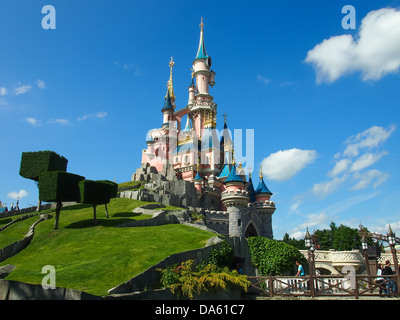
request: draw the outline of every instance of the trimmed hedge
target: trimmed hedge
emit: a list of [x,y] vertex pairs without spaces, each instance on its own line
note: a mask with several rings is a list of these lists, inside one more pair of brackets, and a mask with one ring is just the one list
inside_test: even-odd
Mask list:
[[46,172],[55,171],[59,171],[66,172],[68,160],[64,157],[59,155],[52,151],[40,151],[36,152],[23,152],[21,158],[20,172],[19,173],[22,177],[38,181],[40,175]]
[[61,171],[55,171],[51,172],[46,172],[40,175],[39,180],[39,199],[46,202],[61,201],[74,201],[79,202],[80,198],[79,182],[85,179],[85,178],[79,175],[74,174]]
[[84,180],[79,182],[80,198],[79,202],[84,203],[96,205],[105,204],[109,202],[111,198],[112,187],[109,182],[103,181]]
[[252,265],[258,268],[260,275],[264,276],[273,275],[273,276],[280,275],[287,271],[293,271],[295,267],[295,261],[298,260],[304,263],[306,262],[304,257],[297,248],[293,247],[293,246],[283,242],[263,237],[250,237],[248,240],[250,254]]
[[115,198],[117,196],[118,190],[118,184],[114,182],[107,180],[102,180],[102,182],[109,184],[110,188],[111,188],[110,195],[111,198]]

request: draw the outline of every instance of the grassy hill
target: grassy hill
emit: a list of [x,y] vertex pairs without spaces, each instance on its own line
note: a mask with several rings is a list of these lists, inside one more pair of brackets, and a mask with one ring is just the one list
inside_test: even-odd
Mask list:
[[[54,218],[41,222],[36,226],[33,240],[27,248],[15,256],[0,263],[0,267],[9,263],[16,266],[15,270],[5,279],[20,281],[35,284],[40,284],[45,274],[40,273],[44,265],[54,265],[56,272],[56,286],[80,290],[97,295],[106,295],[108,289],[121,284],[172,254],[203,247],[208,239],[216,235],[209,232],[183,225],[168,225],[153,227],[118,228],[116,226],[131,220],[146,219],[152,216],[132,213],[133,209],[148,203],[131,199],[115,198],[108,204],[109,218],[106,218],[104,206],[97,206],[98,225],[93,226],[93,210],[92,206],[80,204],[63,208],[60,217],[59,230],[54,230]],[[9,244],[24,237],[30,226],[40,218],[35,217],[13,224],[0,233],[0,247],[4,247]],[[0,225],[8,223],[9,217],[7,222],[0,219]],[[174,206],[166,209],[176,209]]]

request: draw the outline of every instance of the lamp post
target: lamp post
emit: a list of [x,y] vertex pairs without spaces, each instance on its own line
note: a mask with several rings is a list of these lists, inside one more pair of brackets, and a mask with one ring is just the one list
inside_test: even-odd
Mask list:
[[361,239],[361,246],[364,253],[364,256],[366,264],[367,272],[368,276],[368,280],[369,288],[371,288],[371,276],[369,260],[368,251],[368,244],[366,240],[364,234]]
[[314,252],[316,248],[316,236],[314,233],[312,237],[309,235],[308,228],[307,229],[305,237],[305,245],[308,250],[309,254],[308,255],[310,259],[309,261],[310,277],[310,288],[311,296],[314,297],[315,295],[314,283],[315,269],[315,259]]
[[391,249],[394,264],[395,268],[396,282],[397,286],[397,290],[399,293],[400,286],[400,282],[399,269],[397,255],[395,246],[396,244],[396,238],[395,233],[394,233],[389,224],[389,231],[387,235],[388,242]]
[[311,276],[314,272],[313,267],[314,253],[313,255],[314,248],[312,239],[307,228],[306,234],[305,237],[305,246],[309,252],[308,256],[309,260],[309,268],[310,274]]

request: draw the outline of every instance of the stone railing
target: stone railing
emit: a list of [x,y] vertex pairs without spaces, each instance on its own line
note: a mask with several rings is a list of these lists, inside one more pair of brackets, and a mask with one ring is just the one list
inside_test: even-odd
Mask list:
[[[343,267],[354,267],[355,270],[357,270],[366,263],[362,255],[359,250],[345,251],[336,251],[332,250],[326,251],[320,250],[316,250],[314,253],[316,268],[323,268],[329,270],[333,275],[342,271]],[[306,259],[309,259],[309,251],[305,250],[300,250]]]

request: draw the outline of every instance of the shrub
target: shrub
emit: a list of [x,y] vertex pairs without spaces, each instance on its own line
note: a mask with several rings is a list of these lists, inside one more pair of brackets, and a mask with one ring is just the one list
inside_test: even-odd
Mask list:
[[58,201],[75,201],[79,202],[80,199],[79,182],[85,179],[84,177],[75,174],[59,171],[54,171],[50,172],[46,172],[40,175],[39,180],[39,199],[43,201],[49,202]]
[[102,180],[99,182],[107,183],[109,186],[111,190],[110,191],[110,196],[111,198],[115,198],[117,196],[118,190],[118,184],[114,182],[107,180]]
[[101,181],[83,180],[79,182],[80,197],[79,202],[84,203],[96,205],[105,204],[109,202],[111,198],[111,187],[109,183]]
[[[96,206],[100,204],[106,204],[110,202],[111,197],[115,192],[115,188],[110,181],[102,181],[84,180],[79,182],[80,196],[80,202],[94,205],[93,206],[94,216],[94,224],[98,223],[97,222],[96,213]],[[106,207],[107,218],[108,216],[108,212]]]
[[242,289],[246,291],[246,293],[250,283],[245,275],[240,275],[236,270],[230,271],[227,267],[221,268],[213,264],[208,264],[196,270],[193,270],[194,260],[189,260],[185,262],[182,262],[180,266],[175,266],[165,269],[158,269],[161,273],[161,282],[163,286],[170,287],[172,293],[176,294],[178,297],[185,296],[192,300],[195,295],[200,295],[201,293],[208,292],[215,290],[224,290],[229,287]]
[[208,259],[205,264],[213,264],[221,268],[228,267],[232,267],[234,259],[234,255],[233,250],[231,246],[228,242],[224,240],[220,245],[219,248],[215,249],[212,250]]
[[50,202],[57,202],[55,221],[54,228],[56,231],[58,229],[59,217],[60,215],[61,205],[63,201],[80,201],[79,185],[78,185],[80,181],[86,179],[83,177],[75,174],[59,171],[54,171],[52,172],[45,172],[39,176],[39,199],[43,201]]
[[21,158],[20,172],[19,173],[22,177],[38,181],[41,174],[46,172],[55,171],[61,171],[66,172],[68,160],[65,158],[52,151],[39,151],[37,152],[23,152]]
[[294,269],[296,259],[305,263],[305,259],[298,249],[288,244],[283,242],[262,237],[252,237],[248,239],[251,261],[253,265],[259,269],[260,274],[264,276],[271,275],[282,275],[286,271]]

